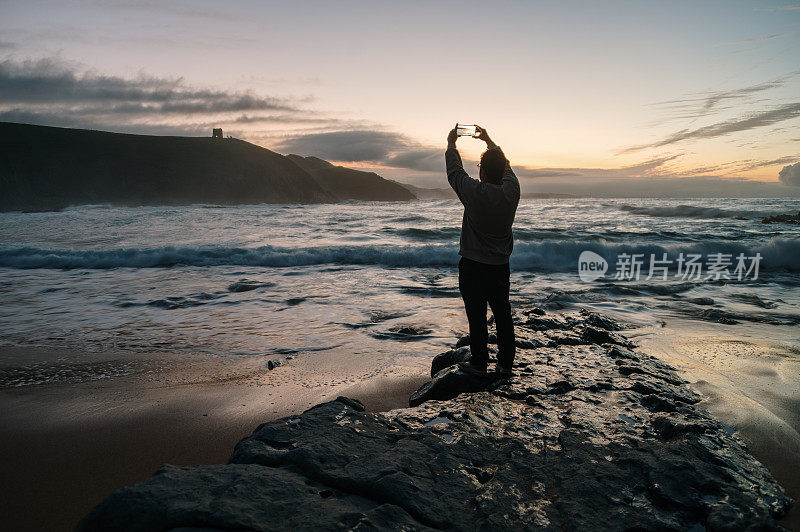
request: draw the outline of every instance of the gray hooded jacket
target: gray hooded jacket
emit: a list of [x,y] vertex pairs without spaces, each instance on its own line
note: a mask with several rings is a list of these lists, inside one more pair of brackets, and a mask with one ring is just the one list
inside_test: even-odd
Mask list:
[[491,184],[471,178],[464,169],[460,155],[455,146],[448,146],[445,156],[448,181],[464,206],[459,254],[464,257],[485,264],[507,264],[513,249],[513,241],[512,226],[520,196],[519,182],[511,168],[510,163],[506,162],[501,184]]

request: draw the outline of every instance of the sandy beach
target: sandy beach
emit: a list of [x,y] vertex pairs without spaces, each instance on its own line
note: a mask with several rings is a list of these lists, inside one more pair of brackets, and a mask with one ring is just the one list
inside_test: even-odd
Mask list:
[[[270,372],[262,360],[249,359],[238,365],[213,366],[208,360],[176,359],[175,355],[137,355],[137,373],[81,384],[55,384],[0,390],[0,465],[4,472],[0,528],[8,530],[72,530],[79,519],[113,490],[146,479],[164,463],[180,465],[226,463],[236,442],[253,431],[261,423],[302,411],[314,404],[343,394],[360,399],[371,410],[386,410],[407,405],[408,395],[426,379],[425,373],[399,367],[355,383],[352,376],[362,369],[352,356],[347,364],[330,354],[302,356]],[[0,351],[6,371],[9,364],[32,358],[43,361],[71,355],[74,359],[119,364],[131,364],[131,354],[102,355],[37,349],[4,348]]]

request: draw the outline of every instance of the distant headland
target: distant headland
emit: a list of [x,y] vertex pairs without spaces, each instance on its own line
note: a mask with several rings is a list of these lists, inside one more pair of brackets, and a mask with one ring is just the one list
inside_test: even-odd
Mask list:
[[150,205],[297,203],[324,203],[348,200],[403,201],[417,199],[409,189],[374,173],[344,168],[313,157],[285,156],[236,138],[224,138],[221,129],[208,137],[149,136],[0,122],[0,210],[57,210],[68,206],[85,204]]

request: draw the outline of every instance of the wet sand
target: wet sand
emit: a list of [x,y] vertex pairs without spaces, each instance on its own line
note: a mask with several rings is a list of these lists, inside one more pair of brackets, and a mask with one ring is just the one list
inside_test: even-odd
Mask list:
[[[94,382],[45,384],[0,390],[0,467],[3,472],[0,530],[72,530],[80,518],[113,490],[148,478],[164,463],[183,465],[226,463],[237,441],[252,432],[260,423],[303,411],[313,404],[343,395],[359,398],[370,410],[383,410],[407,406],[408,397],[427,377],[413,366],[384,368],[382,374],[358,380],[368,368],[368,359],[349,357],[344,353],[299,356],[270,372],[265,366],[265,359],[249,358],[235,364],[183,359],[162,355],[136,356],[135,372]],[[131,363],[131,354],[104,355],[4,348],[0,352],[4,368],[30,360],[56,360],[60,357],[88,358],[111,367]]]
[[800,530],[800,434],[800,352],[793,345],[797,339],[797,331],[792,328],[771,326],[767,336],[762,326],[746,324],[725,325],[692,321],[671,320],[665,328],[644,328],[626,333],[640,343],[642,350],[658,357],[675,367],[694,389],[703,395],[702,405],[719,421],[734,428],[745,441],[752,455],[766,466],[796,503],[780,524],[790,530]]

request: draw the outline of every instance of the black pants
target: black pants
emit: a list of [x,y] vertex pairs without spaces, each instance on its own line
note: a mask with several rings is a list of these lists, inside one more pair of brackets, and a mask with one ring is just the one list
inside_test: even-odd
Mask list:
[[459,289],[463,299],[469,324],[471,359],[472,366],[485,367],[488,361],[487,342],[487,301],[495,318],[498,346],[498,363],[509,370],[512,366],[515,354],[515,344],[513,324],[509,299],[510,274],[509,265],[490,265],[481,263],[462,257],[459,263]]

